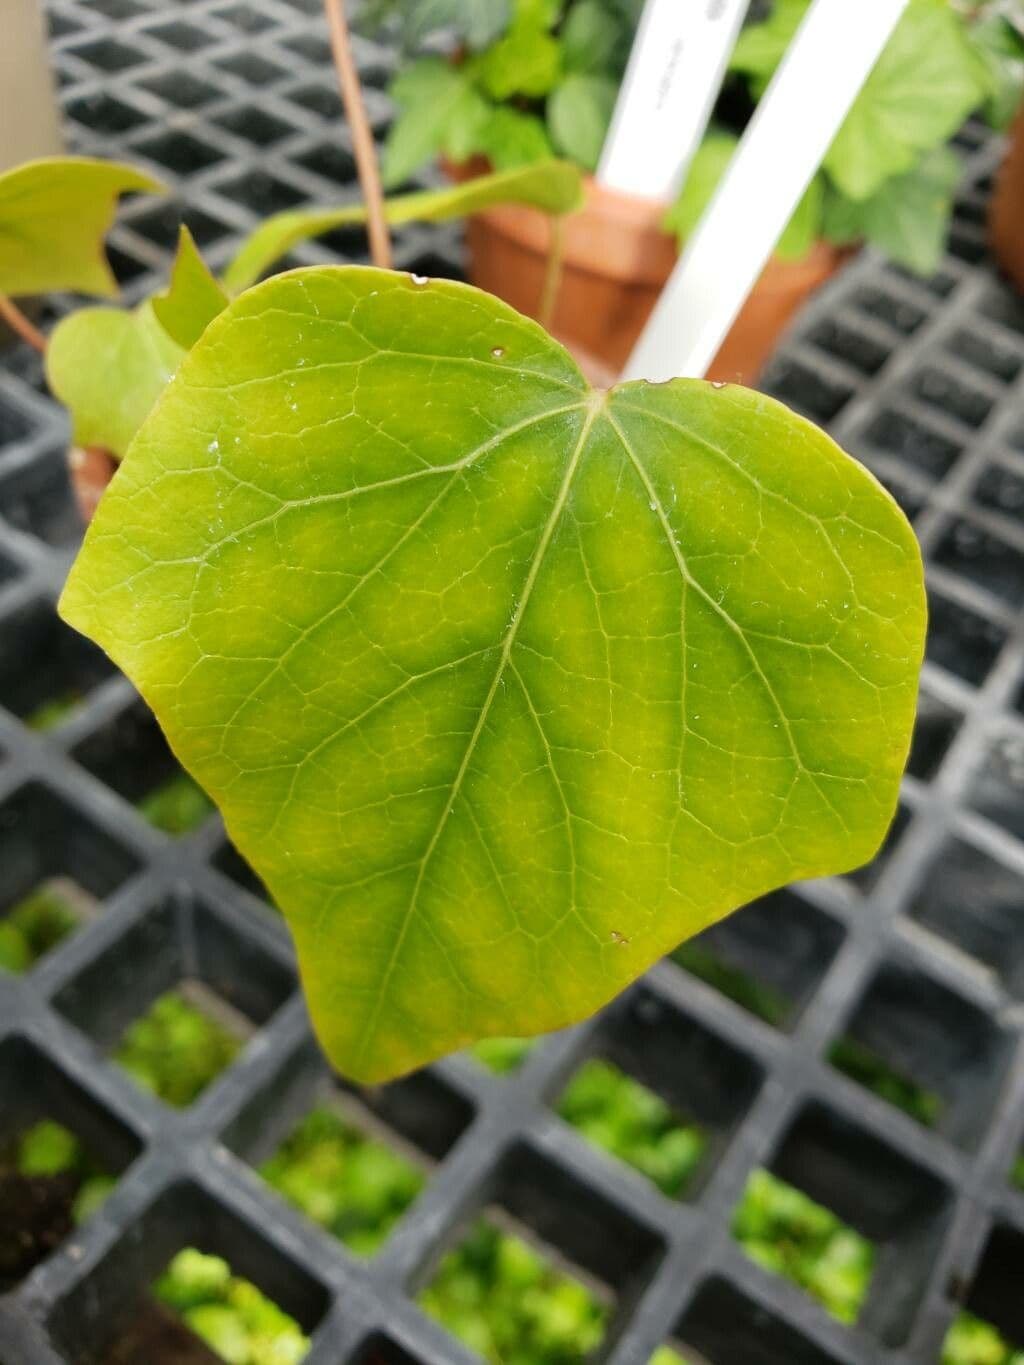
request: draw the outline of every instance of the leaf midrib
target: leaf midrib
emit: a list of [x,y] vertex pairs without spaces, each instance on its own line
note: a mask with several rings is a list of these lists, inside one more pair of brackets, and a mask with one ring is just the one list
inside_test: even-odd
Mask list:
[[566,504],[570,489],[596,417],[604,409],[607,397],[604,391],[592,390],[585,401],[586,414],[576,443],[532,559],[517,607],[504,637],[496,670],[452,784],[450,793],[420,860],[416,879],[377,992],[377,997],[356,1056],[356,1067],[360,1066],[375,1036],[392,977],[415,912],[426,871],[460,793],[467,772],[509,661],[512,649],[551,541]]

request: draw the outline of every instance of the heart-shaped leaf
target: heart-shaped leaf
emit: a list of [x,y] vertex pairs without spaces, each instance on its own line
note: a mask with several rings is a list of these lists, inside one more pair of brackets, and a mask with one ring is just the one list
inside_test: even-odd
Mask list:
[[104,254],[103,240],[113,220],[119,196],[128,192],[161,192],[160,183],[127,165],[82,158],[51,158],[28,163],[0,176],[0,293],[14,296],[68,289],[105,297],[117,294],[117,284]]
[[[413,221],[438,221],[463,216],[494,205],[514,203],[532,206],[551,214],[569,213],[582,203],[582,177],[578,168],[567,162],[550,159],[541,163],[475,178],[440,190],[416,192],[390,199],[384,204],[387,221],[394,226]],[[341,227],[366,222],[366,208],[360,203],[333,209],[289,209],[266,220],[247,238],[223,277],[224,287],[234,294],[255,283],[266,270],[298,243]]]
[[486,1034],[530,1034],[567,1024],[596,1009],[674,945],[744,902],[792,879],[848,870],[874,853],[892,816],[910,734],[925,621],[921,560],[908,522],[876,481],[816,428],[762,395],[691,380],[590,391],[569,355],[536,325],[471,287],[356,267],[320,268],[281,275],[235,300],[191,351],[131,448],[96,516],[60,604],[64,617],[108,650],[154,708],[176,753],[221,806],[230,836],[289,916],[315,1024],[331,1059],[350,1077],[377,1082]]
[[121,458],[186,353],[166,333],[155,316],[150,300],[131,312],[109,307],[85,308],[69,315],[52,331],[45,359],[48,386],[71,414],[74,442],[81,446],[101,446]]
[[203,260],[188,227],[181,225],[179,244],[168,289],[152,299],[153,312],[169,337],[180,347],[187,350],[199,339],[209,322],[227,306],[228,298]]

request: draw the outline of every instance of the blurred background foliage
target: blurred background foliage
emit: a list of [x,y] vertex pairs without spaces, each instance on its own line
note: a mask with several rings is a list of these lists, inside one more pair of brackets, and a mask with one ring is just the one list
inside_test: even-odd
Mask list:
[[[399,111],[385,147],[384,174],[388,185],[397,186],[431,160],[442,157],[456,163],[479,157],[501,170],[560,155],[590,172],[597,168],[641,6],[636,0],[452,0],[370,0],[367,25],[391,22],[407,53],[390,89]],[[841,245],[869,242],[912,271],[932,274],[944,248],[961,163],[947,142],[969,115],[977,112],[998,128],[1008,125],[1024,87],[1024,20],[1020,6],[1000,0],[912,0],[776,248],[779,257],[799,261],[822,239]],[[811,0],[778,0],[754,9],[733,54],[714,117],[665,225],[684,240],[700,219],[736,148],[737,142],[809,6]],[[437,50],[441,34],[457,45],[447,52]]]

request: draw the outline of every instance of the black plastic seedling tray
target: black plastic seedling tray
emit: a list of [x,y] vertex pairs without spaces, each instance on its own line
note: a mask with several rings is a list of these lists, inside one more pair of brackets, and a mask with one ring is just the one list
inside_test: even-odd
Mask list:
[[[826,425],[880,476],[913,518],[928,560],[932,621],[918,730],[898,821],[880,859],[856,876],[800,885],[745,910],[704,937],[703,954],[782,1001],[771,1025],[670,961],[591,1023],[551,1038],[505,1079],[460,1056],[378,1091],[356,1092],[331,1080],[307,1026],[286,931],[211,815],[195,833],[175,839],[145,822],[136,803],[174,767],[157,730],[126,682],[56,620],[53,604],[81,531],[65,475],[66,422],[45,393],[35,356],[10,349],[0,372],[0,913],[55,877],[81,898],[81,926],[23,976],[0,973],[0,1145],[41,1116],[67,1125],[119,1180],[108,1201],[0,1299],[1,1365],[103,1362],[156,1274],[187,1244],[221,1254],[312,1334],[309,1364],[455,1365],[474,1358],[414,1305],[416,1292],[477,1212],[492,1205],[615,1304],[601,1359],[640,1365],[665,1341],[712,1365],[931,1365],[962,1306],[1024,1342],[1024,1192],[1010,1178],[1024,1141],[1021,1005],[1024,950],[1024,306],[995,275],[984,250],[984,200],[1001,147],[972,127],[960,138],[968,168],[949,253],[936,278],[920,282],[866,254],[820,295],[772,365],[765,386]],[[130,299],[150,290],[184,218],[216,266],[257,216],[308,200],[336,202],[356,189],[317,0],[47,0],[70,147],[149,165],[175,187],[172,199],[131,202],[113,235],[113,260]],[[253,1170],[326,1088],[423,1162],[428,1184],[377,1257],[363,1262],[279,1199]],[[730,1232],[733,1209],[759,1166],[806,1192],[876,1245],[875,1275],[857,1327],[843,1326],[794,1285],[749,1260]],[[687,1200],[669,1200],[641,1175],[588,1145],[552,1107],[583,1058],[604,1055],[702,1126],[709,1142],[701,1179]],[[142,1091],[108,1056],[118,1036],[164,991],[183,981],[219,1000],[245,1034],[239,1058],[188,1108],[175,1111]],[[855,1040],[937,1096],[938,1117],[926,1127],[829,1063],[837,1039]],[[397,264],[427,275],[460,273],[458,229],[402,230]],[[390,50],[364,41],[358,49],[376,128],[386,126]],[[301,250],[295,260],[363,259],[356,231]],[[53,729],[39,729],[38,707],[68,696],[78,701]]]

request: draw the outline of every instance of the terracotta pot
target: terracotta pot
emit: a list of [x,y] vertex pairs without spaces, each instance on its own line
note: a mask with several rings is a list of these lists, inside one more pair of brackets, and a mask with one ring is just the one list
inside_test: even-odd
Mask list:
[[[572,348],[587,370],[589,359],[614,374],[623,366],[677,259],[677,241],[660,227],[665,205],[612,193],[587,178],[584,207],[564,221],[562,278],[550,329]],[[709,370],[709,378],[752,384],[783,330],[807,298],[837,270],[849,253],[819,242],[805,260],[793,264],[772,259]],[[487,209],[468,217],[467,228],[470,280],[530,316],[538,316],[551,240],[552,224],[547,214],[524,206],[508,205]],[[444,167],[451,178],[462,180],[488,169],[482,162]]]
[[110,452],[100,447],[72,447],[67,454],[70,479],[77,507],[83,521],[87,524],[91,521],[97,507],[117,467],[116,462]]
[[991,242],[996,259],[1019,291],[1024,292],[1024,107],[1022,107],[1013,127],[1007,154],[998,173],[990,210],[989,222]]

